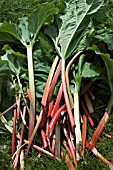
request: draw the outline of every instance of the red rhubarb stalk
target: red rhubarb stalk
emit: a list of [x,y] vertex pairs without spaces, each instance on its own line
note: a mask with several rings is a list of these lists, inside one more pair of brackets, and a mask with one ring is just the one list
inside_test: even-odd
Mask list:
[[91,138],[90,143],[92,145],[95,147],[98,140],[105,127],[105,126],[109,119],[109,116],[111,112],[113,104],[113,95],[112,93],[107,107],[105,110],[104,116],[102,117],[98,125]]
[[41,112],[38,118],[38,116],[35,118],[37,118],[37,122],[32,134],[29,140],[29,143],[26,150],[25,155],[26,156],[27,156],[30,148],[33,140],[38,128],[41,121],[43,112]]
[[63,142],[64,147],[66,150],[69,156],[72,158],[72,154],[68,146],[66,141],[64,139]]
[[48,144],[46,139],[46,135],[43,129],[40,129],[41,136],[42,140],[42,144],[43,144],[42,148],[45,148],[43,149],[47,148]]
[[33,102],[33,101],[30,90],[28,87],[28,85],[26,88],[28,96],[29,101],[32,102]]
[[62,84],[61,85],[57,96],[56,101],[54,105],[53,109],[51,113],[51,117],[55,116],[54,115],[57,111],[58,110],[61,99],[63,91]]
[[83,94],[85,95],[84,96],[85,100],[89,113],[93,113],[94,111],[94,110],[89,97],[87,92]]
[[48,102],[50,102],[52,97],[55,86],[58,79],[58,77],[60,73],[61,69],[61,60],[60,60],[55,72],[55,73],[52,80],[49,92],[48,98]]
[[70,91],[69,82],[69,74],[70,68],[75,61],[83,52],[84,51],[80,51],[75,55],[73,55],[75,56],[71,59],[66,68],[66,81],[67,89],[69,97],[70,102],[71,104],[72,109],[73,107],[73,101],[72,96]]
[[49,133],[51,137],[51,135],[54,129],[54,127],[62,111],[65,109],[66,105],[64,103],[64,105],[60,107],[56,113],[54,115],[49,125],[49,129],[50,133]]
[[16,147],[16,122],[17,116],[16,107],[14,110],[14,115],[13,124],[12,137],[12,157],[14,153],[15,153]]
[[48,115],[47,114],[48,117],[51,116],[51,113],[53,109],[54,103],[53,99],[49,104]]
[[68,114],[71,126],[73,129],[75,127],[75,123],[73,114],[72,113],[71,105],[68,94],[66,84],[66,79],[65,66],[65,59],[62,59],[62,83],[63,87],[64,97],[65,101]]
[[75,151],[74,150],[70,139],[65,128],[63,127],[64,134],[67,140],[71,153],[74,163],[75,167],[77,167],[77,161],[75,155]]
[[52,141],[52,145],[51,150],[53,154],[55,150],[55,148],[56,141],[55,138],[56,138],[55,135],[54,133]]
[[17,100],[17,119],[19,119],[20,115],[20,103],[21,97],[21,93],[19,93],[19,96]]
[[[21,132],[20,139],[18,147],[19,149],[22,145],[24,133],[24,123],[22,121],[22,125]],[[17,169],[19,159],[21,151],[21,150],[20,148],[17,152],[15,159],[14,165],[14,169]],[[23,116],[25,120],[26,108],[26,107],[24,107],[23,112]]]
[[50,100],[48,103],[48,99],[51,85],[55,70],[59,59],[57,55],[56,58],[54,60],[50,71],[49,74],[46,84],[42,98],[41,105],[41,109],[43,112],[43,119],[41,120],[40,127],[41,129],[43,127],[46,121],[48,109],[48,107]]
[[[44,149],[36,145],[33,145],[33,149],[34,148],[39,151],[51,157],[57,159],[55,160],[60,160],[58,157],[48,151],[47,151]],[[1,119],[2,122],[9,132],[12,133],[13,131],[14,130],[10,127],[9,126],[7,123],[6,118],[5,120],[4,116],[2,116]],[[29,143],[30,141],[24,139],[24,142],[29,145]],[[16,135],[17,138],[20,139],[20,135]]]
[[94,123],[92,119],[87,110],[87,109],[84,104],[82,100],[80,102],[84,112],[87,117],[89,122],[92,127],[94,126]]
[[106,123],[108,122],[109,116],[107,112],[107,110],[106,110],[104,115],[100,121],[98,125],[91,138],[90,143],[92,145],[95,147],[98,140],[105,127]]
[[105,165],[110,166],[110,168],[113,168],[113,164],[100,154],[96,148],[92,145],[90,143],[86,142],[86,147],[91,151],[92,151],[95,156],[102,161]]
[[83,118],[82,131],[82,149],[81,153],[82,157],[84,157],[85,147],[86,139],[87,125],[87,118],[85,114],[83,114]]
[[58,56],[56,56],[53,63],[50,71],[49,74],[46,84],[42,98],[41,104],[43,105],[41,106],[46,106],[48,96],[50,87],[52,80],[55,70],[57,64],[59,59]]
[[65,154],[62,150],[61,152],[61,156],[64,157],[65,157],[65,162],[67,166],[69,169],[73,169],[74,170],[75,168],[73,164],[68,155],[69,154]]

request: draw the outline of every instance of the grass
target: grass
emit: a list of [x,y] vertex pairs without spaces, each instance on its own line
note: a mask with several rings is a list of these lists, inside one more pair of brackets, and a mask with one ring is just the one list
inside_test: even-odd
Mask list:
[[[28,156],[25,160],[25,170],[64,170],[68,170],[64,162],[64,160],[61,160],[60,162],[50,158],[51,157],[48,157],[43,154],[42,153],[41,158],[38,158],[37,156],[39,152],[38,152],[32,148],[30,151],[29,158]],[[111,114],[110,120],[107,125],[98,142],[96,147],[101,154],[110,161],[113,162],[113,139],[108,138],[103,134],[107,133],[113,136],[113,117]],[[2,170],[6,170],[6,169],[10,170],[14,170],[13,169],[11,161],[11,137],[9,133],[2,133],[4,134],[0,135],[0,169]],[[109,170],[109,167],[107,167],[99,160],[89,151],[86,148],[85,153],[84,160],[81,160],[78,164],[78,170]],[[88,132],[91,133],[92,129],[91,131],[90,127]]]
[[[63,159],[61,161],[57,161],[43,154],[42,153],[40,159],[36,156],[40,153],[31,147],[29,155],[25,160],[25,170],[52,170],[65,170],[69,169],[67,168]],[[107,81],[101,80],[103,81],[97,81],[92,88],[93,89],[93,93],[95,96],[95,100],[92,100],[93,105],[95,109],[95,111],[92,115],[92,117],[95,123],[95,127],[97,126],[98,122],[102,116],[106,107],[110,95],[109,88],[106,82]],[[105,136],[106,133],[111,135],[112,137],[113,135],[113,113],[111,113],[110,118],[103,132],[100,137],[96,147],[101,154],[107,159],[113,163],[113,139],[111,139]],[[5,169],[11,170],[13,169],[11,161],[11,134],[5,131],[4,133],[0,134],[0,169],[3,170],[7,170]],[[91,170],[109,170],[109,167],[105,166],[102,162],[95,157],[91,152],[86,149],[85,151],[84,160],[81,160],[78,164],[78,170],[86,170],[84,169]],[[94,130],[92,127],[88,126],[87,137],[88,141],[89,140]],[[40,141],[36,135],[34,142],[40,145]]]
[[25,1],[21,0],[1,0],[0,3],[0,22],[7,21],[17,22],[19,17],[27,16],[28,15],[40,5],[41,3],[46,2],[48,1],[46,0],[23,0]]

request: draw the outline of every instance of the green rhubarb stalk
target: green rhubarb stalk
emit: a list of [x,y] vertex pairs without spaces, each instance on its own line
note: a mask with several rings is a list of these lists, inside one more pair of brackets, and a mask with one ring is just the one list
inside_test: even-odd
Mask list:
[[60,125],[57,121],[55,128],[55,133],[56,139],[55,137],[56,142],[55,149],[55,155],[58,157],[60,157],[60,151],[61,147],[60,149],[61,145],[61,138],[60,140],[61,136],[60,132],[61,130],[60,129]]
[[76,88],[76,83],[75,85],[74,100],[74,118],[76,126],[75,129],[76,143],[76,150],[80,150],[81,148],[80,149],[82,142],[81,132],[80,125],[80,120],[79,105],[79,95]]
[[29,80],[29,87],[31,95],[32,101],[32,103],[30,100],[30,113],[31,113],[29,117],[29,126],[28,139],[29,139],[32,133],[34,128],[35,118],[35,87],[34,76],[33,61],[32,50],[32,46],[30,45],[31,46],[27,46],[27,52],[28,66]]
[[83,52],[83,51],[84,50],[80,51],[75,55],[74,56],[70,61],[67,66],[66,69],[66,81],[67,89],[70,101],[71,105],[72,109],[74,104],[73,103],[73,99],[70,91],[69,78],[69,74],[70,68],[75,61]]

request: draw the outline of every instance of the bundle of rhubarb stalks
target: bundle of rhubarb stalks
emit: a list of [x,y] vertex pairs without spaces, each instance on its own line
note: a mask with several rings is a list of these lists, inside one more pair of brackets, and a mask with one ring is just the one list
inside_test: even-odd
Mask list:
[[[41,109],[40,114],[35,114],[35,126],[30,136],[29,134],[30,132],[28,128],[28,140],[25,139],[25,136],[27,117],[26,113],[30,112],[27,104],[22,108],[20,105],[24,94],[20,91],[18,98],[15,104],[2,113],[1,114],[1,120],[4,125],[12,134],[12,161],[14,165],[14,169],[17,169],[18,164],[20,158],[20,163],[21,169],[24,168],[24,157],[28,156],[29,149],[32,147],[40,152],[38,155],[38,157],[43,153],[59,161],[63,158],[65,158],[65,162],[68,168],[71,169],[77,168],[77,162],[84,158],[84,154],[86,150],[87,153],[86,147],[88,149],[99,159],[106,165],[113,168],[113,164],[100,154],[96,148],[96,145],[100,136],[104,129],[106,124],[109,119],[109,114],[111,113],[112,103],[112,94],[109,101],[109,102],[101,119],[96,128],[91,115],[94,111],[91,101],[92,95],[92,87],[94,83],[98,78],[91,78],[85,81],[75,81],[73,89],[73,83],[74,82],[70,83],[70,88],[72,85],[72,94],[69,89],[69,76],[71,80],[70,71],[72,75],[71,67],[78,63],[79,67],[81,64],[81,62],[85,55],[86,50],[84,50],[79,52],[74,56],[66,66],[66,68],[64,67],[64,63],[56,56],[51,67],[46,84],[42,98],[41,105]],[[10,109],[14,109],[13,127],[11,128],[3,115],[7,113]],[[94,129],[94,131],[88,142],[87,138],[87,127],[88,125]],[[42,145],[39,146],[33,142],[35,135],[41,136]],[[52,98],[57,82],[60,82],[58,86],[59,87],[57,95],[55,99]],[[17,123],[20,118],[22,123],[20,134],[17,134]],[[27,92],[29,101],[32,102],[31,92],[27,86]],[[87,73],[84,68],[85,78]],[[78,89],[78,84],[82,86],[80,91],[80,86]],[[78,68],[79,72],[82,69]],[[75,63],[75,59],[77,60]],[[81,74],[84,78],[83,74]],[[79,78],[81,78],[80,74]],[[95,74],[90,70],[92,73]]]
[[[28,70],[29,82],[25,88],[24,80],[21,76],[21,69],[23,61],[19,66],[19,61],[17,56],[25,58],[18,53],[18,54],[5,46],[6,54],[0,58],[3,63],[7,62],[13,76],[12,75],[13,82],[17,83],[18,91],[14,104],[6,110],[0,114],[1,121],[12,135],[12,161],[15,170],[17,169],[20,164],[20,170],[24,169],[24,157],[29,156],[29,152],[32,147],[38,151],[38,159],[43,153],[59,161],[64,157],[66,165],[70,169],[76,169],[79,161],[84,160],[84,153],[89,150],[106,165],[113,169],[113,164],[98,152],[96,145],[109,119],[109,116],[112,110],[113,102],[113,85],[112,81],[113,77],[113,60],[110,55],[112,52],[112,46],[108,40],[110,39],[109,30],[104,28],[100,31],[98,27],[95,27],[95,23],[99,24],[103,22],[103,12],[105,12],[105,4],[103,0],[79,0],[80,1],[71,0],[68,2],[62,2],[65,8],[64,13],[59,15],[58,10],[53,4],[49,3],[44,4],[29,17],[21,18],[19,24],[16,24],[5,22],[0,25],[0,32],[15,37],[24,47],[27,51]],[[34,44],[37,43],[38,36],[42,26],[50,15],[53,17],[52,24],[45,24],[42,30],[43,32],[48,38],[51,43],[53,42],[55,58],[54,59],[47,78],[41,99],[38,103],[40,103],[40,111],[37,111],[36,106],[37,101],[36,94],[36,87],[35,83],[38,79],[35,79],[33,61]],[[101,113],[101,117],[97,124],[91,115],[96,111],[92,103],[93,89],[97,80],[106,80],[109,88],[110,99],[106,106],[104,113]],[[4,115],[13,110],[13,125],[10,127]],[[88,126],[92,127],[93,132],[89,140],[88,133]],[[14,60],[11,60],[11,55],[17,57],[17,62],[14,66]],[[37,144],[35,140],[37,136],[41,139],[41,144]],[[40,70],[40,76],[42,76],[42,70]]]

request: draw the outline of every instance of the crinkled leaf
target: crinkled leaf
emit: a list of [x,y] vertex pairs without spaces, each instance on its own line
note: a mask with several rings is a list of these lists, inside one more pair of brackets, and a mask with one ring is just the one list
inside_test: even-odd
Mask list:
[[4,81],[4,77],[2,77],[4,76],[0,77],[0,104],[1,102],[1,98],[2,88]]
[[87,49],[95,51],[96,54],[101,56],[105,64],[107,71],[108,79],[111,92],[112,94],[113,92],[113,59],[110,58],[110,54],[105,54],[100,51],[96,45],[93,46]]
[[16,44],[17,43],[16,39],[11,35],[7,33],[1,32],[0,33],[0,45],[4,45],[2,44],[7,43]]
[[14,96],[15,94],[15,87],[13,83],[10,79],[7,79],[6,83],[5,81],[7,93],[9,96]]
[[20,53],[21,52],[16,52],[11,49],[8,45],[5,45],[2,50],[5,50],[6,52],[7,53],[0,58],[4,61],[7,61],[9,65],[10,69],[14,74],[19,75],[20,73],[21,68],[25,61],[26,56]]
[[97,69],[93,63],[91,63],[85,62],[83,66],[82,75],[82,77],[86,78],[89,77],[87,78],[95,77],[100,75],[100,70],[99,72],[98,67]]
[[10,69],[7,61],[2,61],[4,60],[0,59],[0,104],[1,102],[1,97],[2,89],[3,85],[7,78],[7,76],[10,76]]
[[8,73],[10,69],[9,70],[8,62],[6,61],[2,61],[4,60],[0,59],[0,77],[3,76],[7,75],[7,73]]
[[[61,28],[60,26],[59,32],[57,37],[56,38],[54,33],[54,35],[52,35],[53,33],[50,35],[54,41],[55,42],[55,46],[61,58],[65,58],[69,57],[76,47],[76,45],[80,40],[80,36],[84,30],[88,25],[90,21],[91,17],[98,13],[98,11],[103,9],[104,3],[104,1],[102,0],[78,0],[80,1],[74,0],[70,0],[70,1],[66,3],[66,8],[65,13],[64,15],[60,17],[62,21]],[[69,48],[71,44],[71,49]],[[76,36],[80,35],[79,36],[79,37]],[[56,34],[56,31],[55,32]]]
[[6,32],[12,35],[18,39],[20,41],[26,46],[31,44],[32,46],[35,42],[36,37],[39,32],[41,27],[49,16],[56,13],[58,10],[59,9],[55,8],[53,4],[49,3],[44,3],[46,4],[42,4],[39,8],[40,9],[35,10],[32,15],[31,14],[28,18],[26,17],[20,18],[20,20],[19,25],[13,24],[14,23],[5,22],[1,25],[0,30],[0,32]]
[[106,32],[99,35],[94,36],[101,41],[105,42],[107,44],[108,48],[108,49],[112,51],[113,49],[113,31],[108,31],[110,32]]
[[57,28],[54,26],[49,25],[45,30],[45,32],[52,40],[56,48],[57,52],[59,52],[58,47],[56,45],[58,33]]

